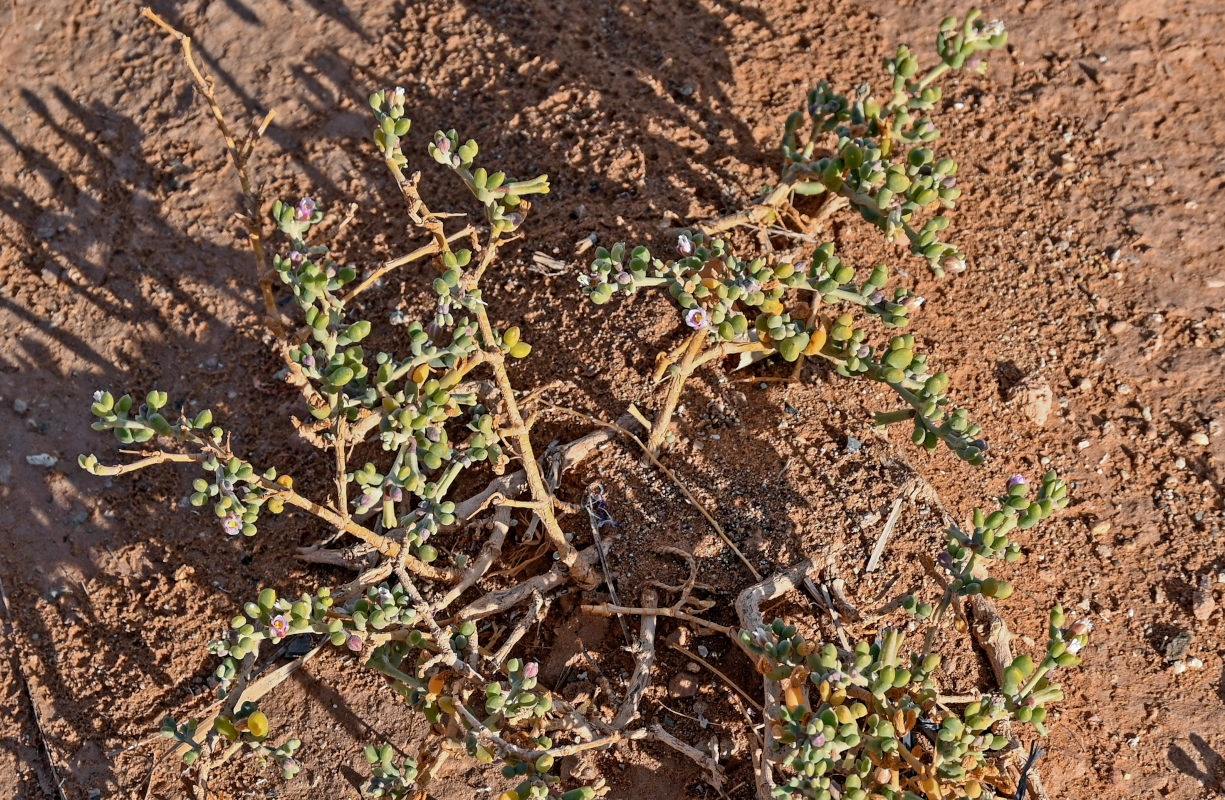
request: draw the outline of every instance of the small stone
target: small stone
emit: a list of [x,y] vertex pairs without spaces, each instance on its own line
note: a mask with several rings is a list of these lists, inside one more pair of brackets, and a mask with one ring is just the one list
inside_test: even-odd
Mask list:
[[48,468],[54,467],[58,462],[58,458],[52,455],[45,453],[26,455],[26,462],[33,466]]
[[863,445],[862,441],[854,437],[848,437],[846,443],[846,452],[853,454],[858,452],[862,449]]
[[1165,643],[1163,647],[1163,654],[1168,662],[1180,662],[1186,654],[1192,639],[1190,632],[1184,630],[1178,632]]
[[1121,395],[1128,395],[1132,392],[1132,387],[1126,383],[1120,383],[1116,385],[1116,392]]
[[1044,382],[1036,380],[1026,380],[1013,387],[1008,394],[1009,400],[1019,405],[1023,414],[1039,427],[1045,426],[1054,404],[1054,393],[1050,386]]
[[666,638],[666,643],[681,647],[687,647],[692,637],[691,631],[686,627],[678,627],[671,632]]
[[1104,536],[1111,531],[1112,523],[1108,520],[1104,520],[1095,524],[1091,529],[1091,534],[1096,537]]
[[704,645],[698,645],[697,650],[698,654],[703,658],[709,657],[709,649]]
[[1185,662],[1180,660],[1176,661],[1172,664],[1172,670],[1176,675],[1181,674],[1185,672],[1187,667]]
[[1200,669],[1204,667],[1204,663],[1201,658],[1196,657],[1188,658],[1186,663],[1188,668],[1195,669]]
[[24,415],[29,409],[28,403],[22,399],[18,398],[13,401],[12,407],[15,412],[20,415]]
[[700,673],[701,669],[699,664],[691,661],[687,663],[686,668],[689,672],[695,674]]
[[1082,450],[1086,449],[1091,446],[1091,442],[1087,439],[1083,439],[1077,442],[1077,447]]
[[1212,582],[1210,576],[1205,575],[1201,577],[1198,588],[1193,595],[1193,614],[1197,620],[1204,621],[1209,619],[1217,606],[1212,594]]
[[1189,437],[1191,442],[1200,446],[1209,446],[1210,440],[1207,434],[1202,432],[1195,432]]
[[692,674],[686,673],[679,673],[669,682],[668,691],[670,696],[677,698],[689,698],[695,696],[699,689],[699,684],[696,678]]

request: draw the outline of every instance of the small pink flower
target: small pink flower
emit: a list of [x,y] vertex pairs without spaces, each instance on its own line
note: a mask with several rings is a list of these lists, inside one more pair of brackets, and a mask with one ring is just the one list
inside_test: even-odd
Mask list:
[[925,303],[925,298],[917,295],[912,295],[903,301],[903,305],[910,311],[916,311]]
[[682,233],[678,237],[676,248],[677,252],[683,257],[687,257],[691,255],[695,252],[695,245],[692,239],[686,234]]
[[701,330],[709,327],[709,314],[704,308],[698,307],[690,310],[686,315],[685,320],[688,326],[696,330]]
[[227,514],[222,521],[223,530],[229,535],[233,536],[238,534],[242,531],[243,525],[242,519],[236,514]]
[[361,652],[363,645],[363,639],[358,634],[354,633],[347,638],[346,644],[349,649],[354,652]]
[[451,143],[448,137],[441,133],[437,135],[435,142],[435,147],[444,154],[450,152]]
[[1022,474],[1016,474],[1011,477],[1007,483],[1007,487],[1010,489],[1018,485],[1027,485],[1027,480]]
[[305,221],[311,219],[316,209],[316,204],[310,197],[302,197],[295,208],[295,219],[299,221]]
[[289,634],[290,626],[289,622],[284,615],[277,615],[270,620],[270,628],[276,638],[282,638]]
[[534,678],[538,676],[539,670],[539,664],[533,661],[525,663],[523,670],[523,674],[525,678]]
[[812,740],[813,745],[816,747],[820,747],[826,744],[826,737],[822,734],[817,734]]

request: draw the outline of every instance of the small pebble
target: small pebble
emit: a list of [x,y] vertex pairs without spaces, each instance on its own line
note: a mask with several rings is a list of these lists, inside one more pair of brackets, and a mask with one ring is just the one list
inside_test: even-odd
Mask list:
[[1188,668],[1195,669],[1201,669],[1204,665],[1202,659],[1196,657],[1192,657],[1187,660],[1186,664]]
[[687,698],[695,696],[699,689],[698,681],[690,673],[679,673],[670,682],[668,688],[669,695],[675,698]]
[[1208,435],[1202,432],[1195,432],[1190,437],[1190,441],[1195,444],[1201,446],[1208,446],[1210,442]]
[[13,402],[12,406],[15,412],[20,415],[24,415],[29,409],[28,403],[24,399],[17,398]]
[[38,466],[46,468],[54,467],[58,462],[58,458],[52,455],[45,453],[26,455],[26,462],[33,466]]

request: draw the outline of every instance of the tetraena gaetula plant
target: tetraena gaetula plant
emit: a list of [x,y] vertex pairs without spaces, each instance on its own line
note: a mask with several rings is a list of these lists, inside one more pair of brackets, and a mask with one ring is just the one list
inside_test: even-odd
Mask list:
[[[786,121],[782,147],[783,164],[780,182],[747,213],[739,213],[678,235],[674,255],[656,257],[645,246],[598,248],[589,272],[578,279],[589,298],[596,304],[646,288],[666,288],[690,333],[683,344],[659,360],[654,378],[671,377],[670,389],[651,429],[650,446],[656,453],[662,445],[684,381],[699,367],[733,354],[762,357],[776,353],[790,363],[811,355],[829,361],[840,375],[867,378],[887,384],[908,404],[905,410],[876,415],[878,424],[913,423],[913,441],[931,451],[942,442],[971,464],[982,464],[987,444],[965,410],[949,407],[947,372],[932,371],[911,334],[896,334],[883,344],[873,344],[857,320],[862,314],[893,330],[906,326],[924,300],[902,286],[887,292],[890,270],[879,264],[861,281],[855,268],[837,256],[832,241],[818,245],[807,259],[792,261],[769,257],[740,257],[716,234],[739,225],[799,219],[804,227],[819,227],[827,215],[848,204],[892,240],[904,236],[911,251],[925,259],[937,275],[965,269],[965,256],[955,247],[938,239],[950,220],[936,213],[920,225],[915,216],[934,208],[952,208],[962,191],[956,186],[957,163],[931,149],[940,134],[928,115],[943,96],[935,81],[951,69],[982,69],[979,52],[1003,45],[1007,36],[1000,22],[984,23],[975,9],[960,23],[951,17],[941,22],[936,45],[939,63],[920,76],[916,57],[904,45],[884,63],[892,83],[889,97],[877,97],[866,83],[850,97],[834,93],[824,81],[808,94],[805,110],[793,113]],[[796,196],[826,195],[825,212],[813,223],[804,219],[790,204]]]
[[777,689],[777,704],[770,710],[766,758],[778,773],[771,790],[775,798],[887,798],[988,798],[1008,795],[1002,755],[1013,743],[999,731],[1001,722],[1029,723],[1044,736],[1048,704],[1063,699],[1062,689],[1049,679],[1053,670],[1077,665],[1092,625],[1085,619],[1069,625],[1061,606],[1050,611],[1047,650],[1038,662],[1024,653],[1006,666],[1000,692],[958,705],[942,699],[937,676],[941,656],[933,650],[935,635],[947,609],[956,598],[980,595],[1002,601],[1013,593],[1010,583],[987,575],[983,566],[991,560],[1017,560],[1021,551],[1012,534],[1031,527],[1067,504],[1067,486],[1052,472],[1045,475],[1033,500],[1024,477],[1013,477],[997,511],[974,510],[971,534],[953,525],[947,531],[947,546],[938,563],[948,574],[947,589],[935,606],[906,595],[902,607],[928,627],[920,650],[904,650],[905,628],[885,627],[874,641],[859,641],[849,653],[831,642],[810,641],[782,619],[758,630],[741,629],[738,642]]
[[[145,14],[176,36],[239,175],[268,324],[284,362],[284,379],[300,390],[311,420],[293,420],[301,436],[335,457],[335,495],[319,502],[299,492],[292,477],[241,458],[209,409],[190,413],[156,389],[140,400],[101,391],[93,398],[94,427],[127,446],[157,444],[126,464],[104,465],[94,454],[80,457],[80,466],[96,475],[120,475],[162,463],[191,463],[199,470],[189,502],[208,511],[225,534],[255,536],[262,513],[297,508],[358,539],[376,561],[354,582],[284,597],[268,586],[241,607],[225,636],[212,643],[220,710],[200,718],[163,720],[161,730],[197,775],[197,797],[206,798],[209,764],[244,749],[291,778],[301,770],[297,737],[276,742],[251,677],[259,657],[295,636],[328,643],[386,676],[391,688],[444,740],[439,754],[417,760],[384,743],[363,749],[370,772],[364,797],[417,797],[449,753],[464,753],[481,763],[500,763],[508,786],[499,800],[591,800],[608,792],[602,778],[566,790],[559,762],[580,752],[643,739],[671,746],[718,775],[719,764],[657,726],[628,729],[650,676],[652,646],[645,621],[631,690],[612,722],[540,686],[538,663],[511,656],[516,643],[546,606],[542,594],[569,580],[583,590],[598,586],[599,543],[580,552],[558,522],[559,503],[543,477],[507,364],[531,353],[518,328],[495,328],[480,281],[531,208],[528,197],[549,192],[547,176],[518,181],[477,164],[478,145],[452,131],[435,131],[425,150],[460,179],[482,207],[483,223],[448,232],[450,215],[430,211],[402,146],[411,129],[401,88],[372,94],[373,142],[428,243],[362,278],[311,238],[325,216],[310,198],[271,204],[271,217],[285,244],[268,258],[247,159],[263,125],[240,140],[232,135],[186,38],[147,10]],[[763,797],[862,800],[1002,796],[1001,752],[1011,745],[1004,723],[1028,723],[1044,735],[1048,704],[1063,697],[1050,673],[1077,664],[1091,625],[1052,610],[1046,654],[1037,662],[1023,654],[1002,669],[1000,693],[955,703],[939,695],[936,633],[950,606],[965,597],[1007,598],[1013,587],[986,573],[987,562],[1021,556],[1015,536],[1067,504],[1067,487],[1049,472],[1034,497],[1018,475],[994,512],[975,511],[969,533],[951,525],[939,564],[948,574],[945,593],[934,604],[903,596],[899,605],[927,628],[921,651],[904,652],[902,626],[848,649],[806,638],[783,620],[727,631],[765,677],[767,704],[758,785]],[[710,231],[680,234],[677,259],[664,263],[642,248],[601,250],[585,286],[596,303],[641,287],[667,286],[694,334],[663,366],[675,372],[666,412],[651,433],[656,450],[685,377],[704,363],[732,353],[779,353],[788,361],[820,355],[842,372],[888,383],[911,405],[916,442],[930,448],[943,439],[961,457],[978,464],[985,448],[963,410],[947,410],[945,373],[930,374],[908,335],[875,352],[850,313],[822,319],[819,304],[855,306],[887,327],[902,327],[921,302],[901,287],[886,301],[887,270],[880,266],[861,284],[825,243],[804,263],[740,260]],[[933,80],[1003,42],[1003,29],[972,14],[962,24],[943,22],[937,44],[942,63],[922,77],[905,47],[886,63],[894,79],[892,99],[879,102],[863,87],[852,102],[820,86],[809,96],[810,133],[799,140],[800,115],[787,120],[781,185],[747,217],[759,221],[786,213],[793,195],[837,194],[890,236],[903,234],[936,271],[963,265],[961,252],[936,238],[948,221],[936,216],[916,228],[915,211],[956,201],[955,166],[926,148],[939,135],[923,115],[941,98]],[[374,325],[358,313],[360,295],[395,267],[427,259],[437,267],[432,314],[409,324],[394,347],[367,353]],[[526,582],[482,594],[457,611],[451,609],[494,565],[517,510],[529,514],[557,565]],[[491,533],[474,559],[456,547],[458,533],[489,508]],[[487,489],[462,502],[450,498],[461,472],[482,466],[496,475]],[[275,301],[276,281],[291,295],[300,316],[286,324]],[[488,619],[526,602],[528,609],[513,625],[489,625]],[[811,303],[787,307],[789,290],[808,291]],[[350,465],[355,446],[383,456]],[[818,138],[833,133],[835,150],[818,152]],[[610,522],[602,492],[596,527]]]

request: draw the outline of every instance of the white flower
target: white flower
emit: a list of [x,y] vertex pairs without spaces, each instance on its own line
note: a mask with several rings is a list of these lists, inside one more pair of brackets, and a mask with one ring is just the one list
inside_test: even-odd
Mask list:
[[695,250],[695,246],[693,240],[686,234],[682,233],[678,237],[676,248],[678,253],[683,257],[687,257],[693,254]]

